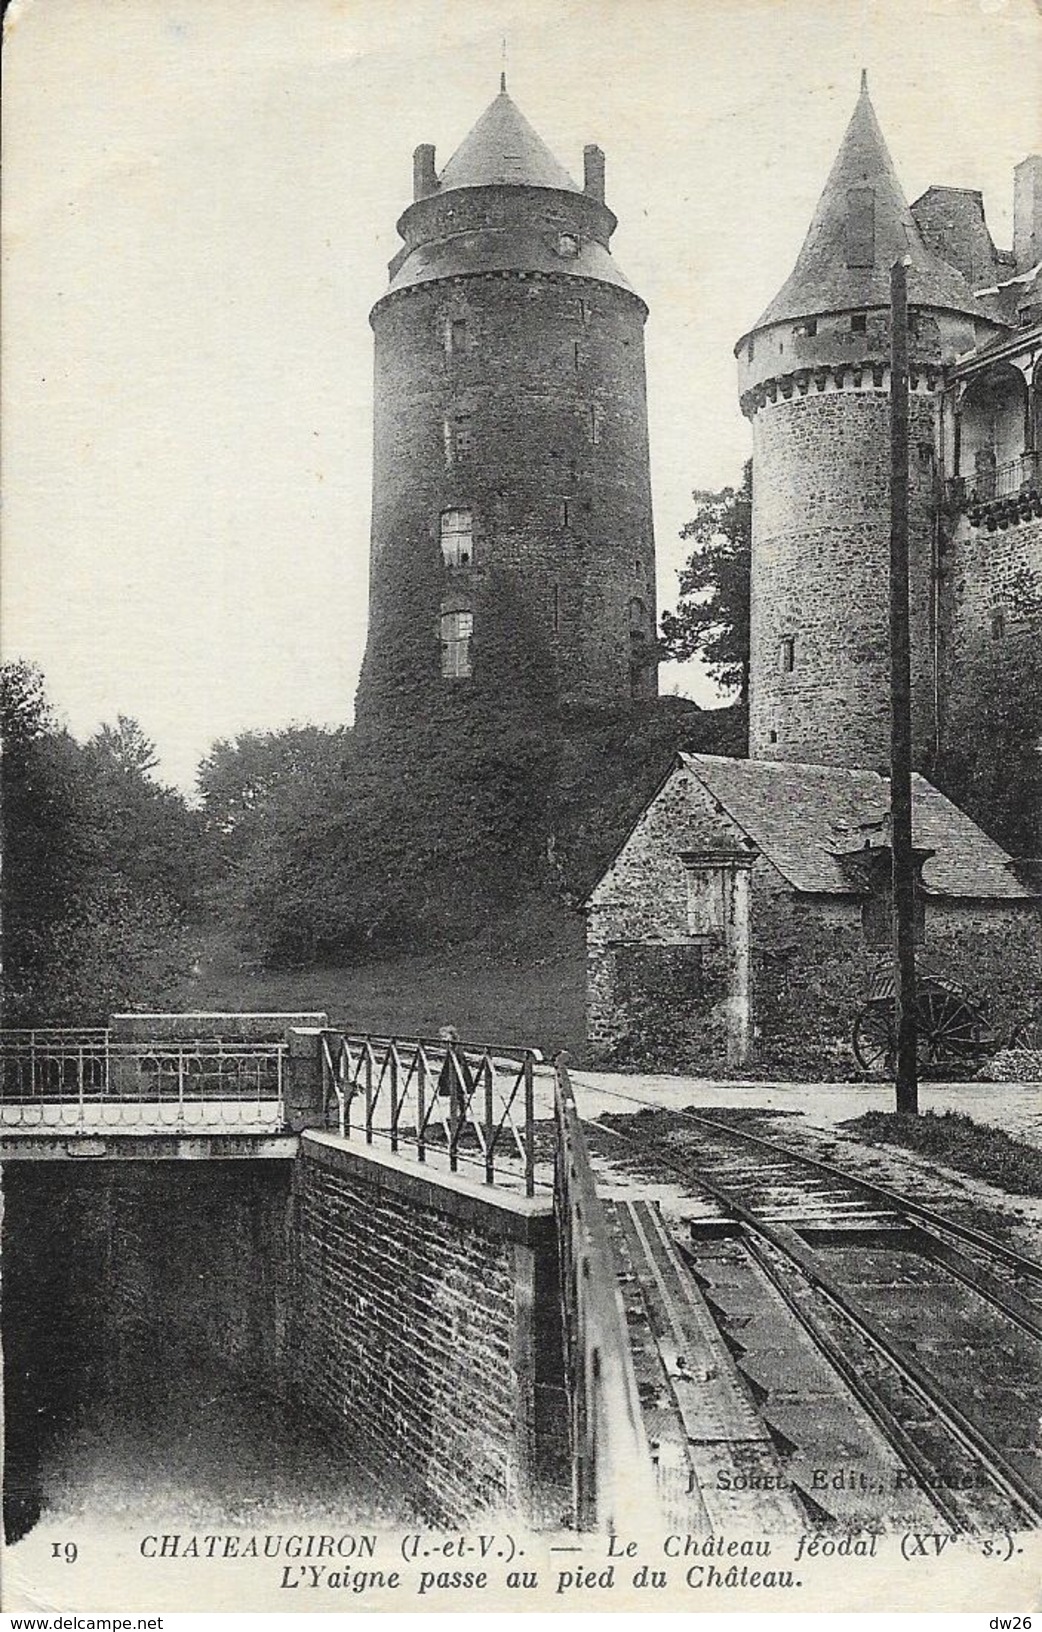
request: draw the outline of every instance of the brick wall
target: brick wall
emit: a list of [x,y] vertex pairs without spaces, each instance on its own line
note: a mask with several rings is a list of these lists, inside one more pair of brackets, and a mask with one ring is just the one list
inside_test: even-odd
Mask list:
[[[369,640],[356,706],[360,724],[386,707],[387,671],[401,665],[403,645],[413,647],[415,706],[423,709],[441,682],[438,620],[450,603],[474,612],[474,682],[480,685],[482,645],[508,612],[521,640],[545,650],[559,697],[568,701],[614,702],[631,697],[631,624],[640,623],[648,651],[656,629],[654,547],[648,457],[642,302],[625,290],[589,279],[542,274],[489,273],[413,287],[385,298],[375,309],[374,469]],[[442,567],[438,519],[446,509],[470,509],[474,525],[473,561],[467,569]],[[653,665],[639,670],[637,693],[655,695]],[[469,444],[464,452],[454,446],[455,426],[465,414]],[[445,341],[453,323],[463,326],[451,351]]]
[[348,1150],[322,1135],[304,1134],[295,1178],[296,1316],[293,1344],[294,1393],[301,1408],[320,1420],[353,1459],[429,1523],[464,1523],[500,1508],[541,1518],[554,1499],[564,1425],[556,1260],[549,1204],[489,1197],[465,1182],[421,1176],[415,1163]]

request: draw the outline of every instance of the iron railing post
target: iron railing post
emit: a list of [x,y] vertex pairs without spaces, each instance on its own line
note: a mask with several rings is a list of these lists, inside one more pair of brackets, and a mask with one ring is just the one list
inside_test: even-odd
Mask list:
[[450,1171],[456,1173],[458,1164],[458,1140],[460,1124],[460,1102],[461,1084],[458,1068],[457,1047],[456,1043],[450,1043],[445,1058],[445,1071],[448,1079],[449,1097],[449,1145]]
[[390,1136],[392,1153],[397,1153],[398,1147],[398,1110],[398,1064],[397,1045],[392,1040],[389,1056],[389,1077],[391,1096],[391,1125]]
[[490,1055],[486,1053],[483,1063],[484,1089],[485,1157],[485,1176],[487,1184],[491,1185],[495,1182],[494,1146],[493,1068]]
[[425,1163],[426,1141],[426,1111],[428,1080],[428,1066],[426,1050],[422,1042],[418,1047],[417,1058],[418,1062],[417,1085],[417,1159],[420,1164]]
[[525,1184],[526,1196],[534,1196],[535,1172],[534,1139],[534,1061],[531,1051],[526,1051],[524,1059],[524,1137],[525,1159]]
[[365,1116],[365,1127],[366,1143],[371,1144],[373,1140],[373,1055],[371,1043],[367,1038],[364,1046]]

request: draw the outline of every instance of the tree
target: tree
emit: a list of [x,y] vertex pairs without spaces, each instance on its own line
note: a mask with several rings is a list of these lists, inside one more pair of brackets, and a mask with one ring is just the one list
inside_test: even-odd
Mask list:
[[109,751],[113,740],[133,746],[140,730],[127,720],[81,748],[56,722],[47,703],[42,674],[30,664],[12,663],[0,668],[0,730],[4,753],[2,813],[4,965],[2,986],[5,1024],[99,1024],[113,1008],[146,1001],[154,1005],[188,961],[184,933],[186,910],[194,898],[198,846],[196,818],[176,795],[148,780],[137,753],[122,757]]
[[678,575],[680,593],[676,611],[661,614],[662,650],[667,658],[682,662],[698,655],[721,687],[737,691],[743,705],[748,699],[749,675],[752,508],[752,460],[745,463],[741,487],[727,487],[718,492],[695,490],[692,496],[698,507],[695,517],[684,526],[679,537],[694,541],[694,549]]
[[145,775],[158,765],[158,754],[155,746],[135,719],[119,713],[115,727],[104,722],[87,746],[96,750],[100,757],[124,772]]

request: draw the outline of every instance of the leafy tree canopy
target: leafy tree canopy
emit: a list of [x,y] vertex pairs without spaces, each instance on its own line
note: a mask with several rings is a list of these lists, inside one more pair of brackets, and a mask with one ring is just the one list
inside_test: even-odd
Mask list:
[[15,661],[0,668],[0,734],[4,750],[2,805],[4,963],[3,990],[5,1024],[100,1023],[113,1008],[158,1000],[164,987],[187,963],[183,926],[197,896],[198,820],[177,795],[152,783],[145,768],[153,752],[138,724],[123,716],[82,747],[57,723],[47,701],[43,675],[33,665]]
[[691,495],[698,507],[694,517],[681,529],[681,538],[693,541],[694,547],[679,575],[679,596],[676,611],[664,611],[661,621],[663,655],[677,662],[699,656],[710,673],[724,689],[738,692],[741,703],[747,701],[749,677],[752,504],[752,460],[745,463],[741,485],[716,492],[697,490]]

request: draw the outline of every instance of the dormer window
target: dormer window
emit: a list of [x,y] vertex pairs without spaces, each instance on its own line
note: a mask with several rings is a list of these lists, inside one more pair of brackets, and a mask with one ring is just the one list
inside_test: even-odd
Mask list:
[[578,237],[572,234],[564,233],[559,233],[556,238],[555,247],[556,253],[563,258],[574,258],[578,256],[580,247]]
[[467,568],[473,563],[473,514],[470,509],[443,511],[440,520],[440,540],[444,564],[448,568]]

